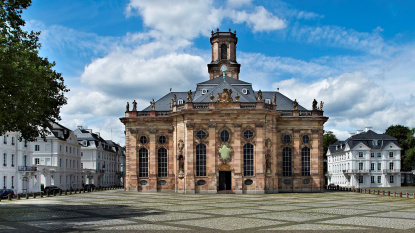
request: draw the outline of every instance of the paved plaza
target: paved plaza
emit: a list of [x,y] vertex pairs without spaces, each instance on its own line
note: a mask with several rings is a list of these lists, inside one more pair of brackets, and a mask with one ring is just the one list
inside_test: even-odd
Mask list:
[[312,230],[316,232],[331,231],[342,232],[415,232],[415,200],[411,199],[347,192],[308,193],[296,194],[248,195],[220,194],[212,195],[203,195],[125,192],[121,190],[110,190],[97,192],[63,196],[8,201],[3,199],[0,203],[0,232],[78,232],[82,231],[105,232],[112,232],[163,231],[168,232],[175,231],[218,232],[223,231],[246,232],[260,231],[265,232],[292,232],[296,231],[301,232]]

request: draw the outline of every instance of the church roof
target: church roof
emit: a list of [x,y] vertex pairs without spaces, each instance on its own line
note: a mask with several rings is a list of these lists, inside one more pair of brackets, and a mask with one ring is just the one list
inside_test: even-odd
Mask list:
[[[246,82],[226,76],[220,77],[203,82],[197,84],[196,90],[192,93],[193,103],[207,103],[211,102],[210,97],[213,93],[214,98],[213,100],[215,103],[218,93],[222,93],[224,88],[232,90],[231,96],[235,101],[235,96],[239,94],[239,102],[244,103],[257,103],[257,91],[254,91],[251,83]],[[170,103],[174,95],[176,95],[176,101],[183,100],[183,104],[187,102],[187,92],[170,92],[155,102],[155,111],[170,111]],[[267,91],[262,92],[263,102],[269,98],[271,102],[275,93],[277,100],[277,110],[293,110],[293,101],[279,92]],[[307,110],[307,109],[298,104],[298,110],[303,111]],[[145,111],[151,111],[151,105],[142,110]]]

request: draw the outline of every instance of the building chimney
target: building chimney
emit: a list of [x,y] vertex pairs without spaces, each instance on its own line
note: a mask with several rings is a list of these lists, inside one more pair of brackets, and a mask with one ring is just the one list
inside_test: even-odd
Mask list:
[[82,130],[83,128],[83,126],[77,126],[78,129]]
[[355,133],[349,133],[349,137],[351,137],[355,135]]
[[359,134],[363,132],[363,130],[357,130],[356,134]]
[[95,134],[97,134],[100,138],[100,132],[96,132]]
[[372,127],[371,126],[367,126],[366,128],[365,126],[365,132],[369,132],[367,131],[372,130]]

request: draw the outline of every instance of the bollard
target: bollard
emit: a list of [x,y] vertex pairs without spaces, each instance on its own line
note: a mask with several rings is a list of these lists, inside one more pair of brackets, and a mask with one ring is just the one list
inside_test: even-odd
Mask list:
[[12,198],[11,194],[8,194],[8,200],[11,201],[12,199]]
[[26,199],[29,199],[29,193],[26,193]]
[[388,191],[388,196],[390,196],[390,191]]
[[20,200],[20,194],[17,194],[17,200]]
[[62,190],[59,190],[59,196],[63,195],[62,194]]
[[72,191],[71,189],[69,194],[72,195]]
[[50,191],[48,189],[47,193],[47,197],[50,197]]
[[402,197],[402,192],[400,192],[399,195],[399,197]]
[[67,195],[67,190],[65,190],[65,195]]
[[53,190],[53,196],[56,196],[56,190]]
[[409,194],[410,193],[406,192],[406,198],[409,198]]
[[43,193],[41,191],[40,196],[42,199],[43,197]]
[[75,189],[74,192],[74,194],[77,194],[77,189]]
[[36,193],[33,193],[33,198],[36,198]]
[[413,193],[413,199],[415,199],[415,193]]
[[393,192],[393,197],[396,197],[396,192]]
[[377,195],[379,195],[379,189],[377,192]]

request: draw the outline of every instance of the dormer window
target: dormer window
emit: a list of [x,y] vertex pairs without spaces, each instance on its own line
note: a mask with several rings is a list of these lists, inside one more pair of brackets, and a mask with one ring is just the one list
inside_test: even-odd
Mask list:
[[87,146],[87,141],[85,140],[83,140],[82,143],[83,146]]
[[184,104],[184,100],[183,99],[179,99],[177,102],[178,105],[183,105]]
[[271,104],[271,99],[265,99],[265,103],[267,104]]
[[202,91],[202,95],[206,94],[208,91],[207,89],[202,89],[201,93]]
[[243,94],[247,95],[248,93],[248,89],[244,88],[243,87],[242,92]]

